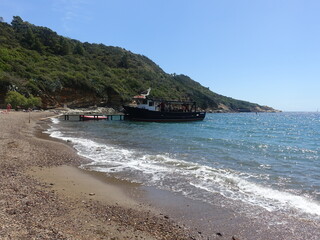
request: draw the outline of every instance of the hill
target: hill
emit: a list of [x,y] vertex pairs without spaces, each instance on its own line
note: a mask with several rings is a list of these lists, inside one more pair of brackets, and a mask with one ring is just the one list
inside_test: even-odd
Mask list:
[[227,97],[217,94],[202,86],[197,82],[185,75],[167,74],[155,63],[145,56],[136,54],[119,47],[106,46],[102,44],[92,44],[60,36],[49,28],[37,26],[24,21],[16,15],[10,23],[0,22],[0,105],[4,105],[5,94],[9,91],[16,91],[27,97],[31,95],[38,96],[42,99],[43,108],[51,108],[66,105],[70,107],[105,106],[118,108],[122,105],[130,101],[131,97],[150,87],[152,88],[151,95],[158,98],[171,99],[187,99],[196,101],[202,109],[217,111],[274,111],[272,108]]

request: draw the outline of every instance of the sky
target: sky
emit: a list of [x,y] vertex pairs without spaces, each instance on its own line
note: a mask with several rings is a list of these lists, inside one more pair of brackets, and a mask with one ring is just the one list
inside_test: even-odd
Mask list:
[[63,36],[89,43],[100,43],[110,46],[118,46],[135,53],[145,55],[161,67],[165,72],[187,75],[204,86],[219,94],[238,99],[269,106],[282,111],[317,111],[320,107],[320,0],[314,0],[27,0],[0,0],[0,17],[10,24],[13,16],[19,16],[24,20],[38,26],[45,26]]

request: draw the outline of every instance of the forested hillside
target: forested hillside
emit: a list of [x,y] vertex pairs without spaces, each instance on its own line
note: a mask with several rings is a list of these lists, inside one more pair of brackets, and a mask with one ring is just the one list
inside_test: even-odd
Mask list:
[[214,93],[188,77],[184,75],[166,74],[158,65],[148,58],[142,55],[136,54],[119,47],[106,46],[102,44],[83,43],[79,41],[61,36],[46,27],[39,27],[24,21],[18,16],[13,18],[11,24],[0,21],[0,105],[4,105],[5,98],[7,91],[16,91],[27,97],[31,95],[41,97],[43,109],[67,105],[71,107],[83,107],[95,105],[100,106],[118,107],[130,101],[131,97],[150,87],[152,88],[151,95],[158,98],[171,99],[187,99],[197,101],[199,106],[203,109],[218,111],[270,111],[274,109],[243,101],[240,101]]

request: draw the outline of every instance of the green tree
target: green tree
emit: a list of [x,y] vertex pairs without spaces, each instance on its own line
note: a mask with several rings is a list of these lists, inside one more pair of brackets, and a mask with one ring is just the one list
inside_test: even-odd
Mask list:
[[35,97],[31,95],[30,97],[26,99],[26,102],[24,106],[27,108],[29,108],[40,107],[42,104],[41,98],[37,97]]
[[60,38],[60,54],[62,55],[66,55],[70,54],[71,50],[70,45],[64,38]]
[[26,105],[27,100],[24,96],[19,93],[15,91],[9,91],[6,96],[5,101],[6,103],[10,103],[15,110],[18,106],[20,107]]
[[11,107],[15,108],[15,109],[19,107],[25,108],[29,108],[40,107],[42,104],[41,98],[37,97],[35,97],[32,95],[31,94],[29,98],[27,98],[21,94],[15,91],[9,91],[6,96],[5,101],[5,103],[9,103],[13,106]]
[[128,55],[126,54],[124,54],[121,59],[118,65],[119,67],[124,68],[129,68],[129,66]]
[[10,81],[7,76],[8,75],[0,73],[0,91],[2,92],[6,92],[8,88],[10,85]]
[[40,53],[40,54],[43,53],[43,47],[39,39],[37,38],[35,38],[33,49]]
[[19,29],[23,23],[23,19],[22,21],[21,17],[17,16],[13,16],[13,20],[12,20],[11,24],[14,29]]
[[32,49],[34,49],[35,43],[35,36],[31,28],[29,27],[28,26],[27,31],[24,38],[24,42],[27,48]]
[[75,47],[74,50],[74,54],[84,55],[84,49],[81,43],[79,42],[78,42]]

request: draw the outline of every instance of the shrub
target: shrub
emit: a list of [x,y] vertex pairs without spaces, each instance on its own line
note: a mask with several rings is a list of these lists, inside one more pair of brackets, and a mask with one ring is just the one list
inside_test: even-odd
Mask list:
[[6,103],[10,103],[12,106],[12,108],[17,109],[15,108],[21,107],[25,105],[27,100],[24,96],[19,93],[15,91],[9,91],[6,96],[5,101]]
[[40,98],[39,97],[35,97],[31,95],[29,98],[27,98],[21,94],[15,91],[9,91],[6,96],[5,101],[6,103],[10,103],[14,109],[16,109],[20,107],[25,108],[32,108],[41,106],[42,103]]
[[31,95],[30,97],[26,99],[26,102],[25,107],[28,108],[40,107],[42,104],[41,98],[37,97],[35,97]]

